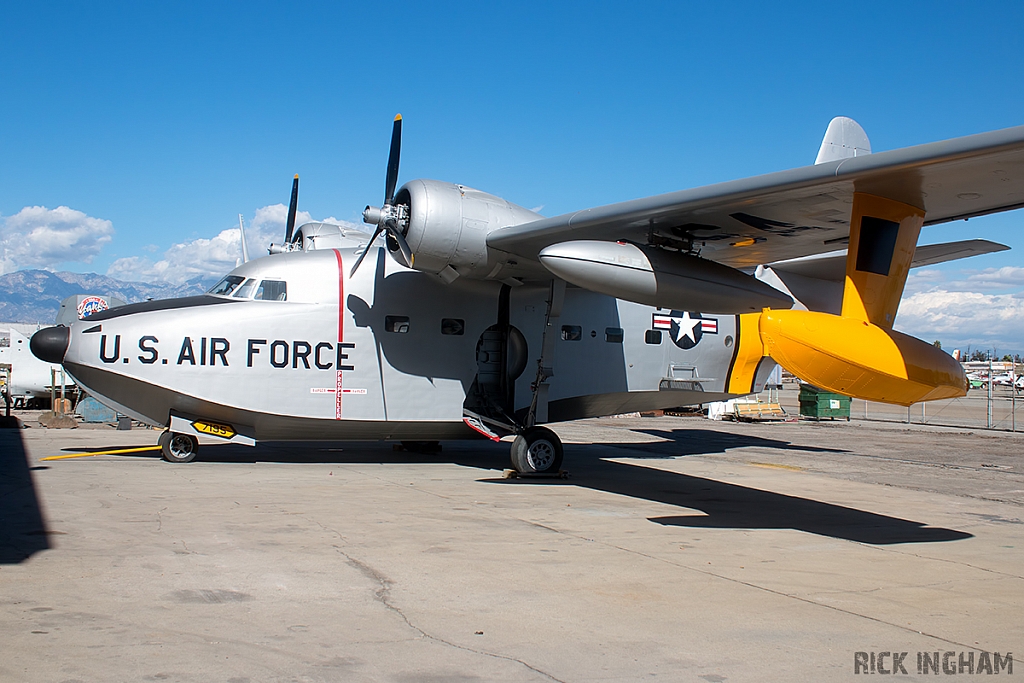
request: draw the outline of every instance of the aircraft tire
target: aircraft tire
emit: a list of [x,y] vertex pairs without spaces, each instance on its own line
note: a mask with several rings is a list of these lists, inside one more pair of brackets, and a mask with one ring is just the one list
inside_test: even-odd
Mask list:
[[544,427],[531,427],[515,437],[511,449],[511,458],[513,469],[522,474],[556,473],[560,470],[563,459],[563,448],[559,437],[551,430]]
[[187,463],[195,460],[199,447],[198,439],[191,435],[165,431],[160,435],[159,442],[163,459],[172,463]]

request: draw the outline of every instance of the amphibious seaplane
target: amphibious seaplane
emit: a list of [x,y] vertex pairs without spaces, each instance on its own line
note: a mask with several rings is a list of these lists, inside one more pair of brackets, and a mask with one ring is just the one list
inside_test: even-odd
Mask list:
[[862,128],[848,117],[833,119],[812,166],[547,217],[461,184],[415,179],[397,189],[402,120],[394,120],[383,206],[364,209],[373,236],[320,223],[295,227],[296,180],[284,242],[270,247],[271,255],[242,263],[204,296],[128,305],[36,333],[30,342],[37,357],[63,365],[84,389],[111,407],[144,422],[167,427],[160,440],[166,460],[186,463],[196,456],[200,434],[249,445],[268,440],[399,440],[414,442],[512,436],[511,461],[519,472],[557,471],[563,457],[559,439],[544,423],[709,402],[758,392],[777,363],[814,385],[859,398],[900,404],[965,395],[968,383],[959,363],[932,345],[892,329],[909,268],[1006,248],[983,240],[916,246],[923,226],[1024,207],[1024,126],[874,154]]

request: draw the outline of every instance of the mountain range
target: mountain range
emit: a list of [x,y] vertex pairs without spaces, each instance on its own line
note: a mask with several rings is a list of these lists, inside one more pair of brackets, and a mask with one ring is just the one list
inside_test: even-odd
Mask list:
[[128,303],[195,295],[204,293],[215,283],[217,278],[195,278],[178,285],[122,281],[108,276],[90,273],[54,272],[42,270],[23,270],[0,275],[0,321],[23,323],[53,323],[59,310],[61,301],[70,296],[78,294],[94,294],[119,298]]

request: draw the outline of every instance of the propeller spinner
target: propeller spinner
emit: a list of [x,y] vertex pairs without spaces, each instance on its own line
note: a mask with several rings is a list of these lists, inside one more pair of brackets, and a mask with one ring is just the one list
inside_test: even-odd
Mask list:
[[350,275],[354,275],[370,247],[380,234],[386,231],[389,243],[393,241],[401,252],[407,266],[411,267],[414,261],[414,257],[399,224],[407,220],[405,206],[395,206],[394,197],[398,176],[401,146],[402,117],[399,113],[394,120],[387,170],[384,205],[379,208],[368,206],[364,209],[363,219],[366,224],[377,225],[373,235],[351,270]]

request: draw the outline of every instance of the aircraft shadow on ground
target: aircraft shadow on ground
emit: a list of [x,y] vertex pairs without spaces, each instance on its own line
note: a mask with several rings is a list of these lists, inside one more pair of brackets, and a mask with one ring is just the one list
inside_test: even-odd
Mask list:
[[[950,541],[971,538],[971,534],[957,530],[928,526],[923,523],[796,496],[788,495],[655,468],[612,460],[617,457],[661,459],[725,452],[729,449],[743,447],[774,448],[788,451],[842,453],[848,450],[798,445],[784,441],[732,433],[689,429],[676,431],[634,430],[667,440],[650,443],[626,443],[592,446],[566,445],[566,467],[572,471],[571,485],[665,504],[697,511],[693,514],[662,516],[648,519],[661,525],[702,529],[791,529],[823,536],[875,545]],[[510,481],[516,485],[552,483],[556,480],[520,479]]]
[[856,509],[835,504],[632,464],[601,460],[572,480],[578,486],[643,499],[698,511],[703,514],[672,515],[649,518],[653,522],[664,525],[700,529],[790,529],[840,539],[875,545],[948,541],[970,538],[971,534],[951,529],[931,527],[919,522]]
[[[636,430],[665,440],[655,442],[575,445],[565,445],[565,468],[571,472],[571,479],[506,479],[488,476],[483,482],[522,486],[575,486],[665,504],[697,512],[648,518],[659,525],[702,529],[791,529],[828,537],[876,545],[953,541],[973,537],[969,533],[833,504],[630,463],[616,462],[614,458],[661,459],[721,453],[740,447],[768,448],[805,452],[844,453],[848,450],[797,445],[786,441],[711,430],[685,429],[672,431]],[[440,454],[420,454],[394,449],[391,443],[374,442],[334,444],[289,443],[265,443],[255,448],[228,444],[202,447],[199,458],[203,462],[235,463],[256,462],[353,464],[379,463],[409,464],[446,462],[493,472],[509,467],[507,443],[475,442],[447,442]]]
[[29,464],[19,429],[2,429],[0,433],[0,565],[21,563],[36,553],[49,548],[48,533],[30,470]]

